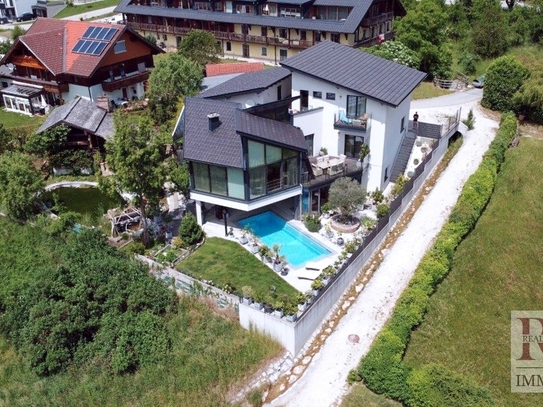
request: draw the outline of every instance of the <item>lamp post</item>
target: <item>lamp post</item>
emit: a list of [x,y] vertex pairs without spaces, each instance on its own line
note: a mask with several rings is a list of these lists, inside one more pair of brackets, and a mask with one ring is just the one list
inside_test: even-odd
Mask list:
[[228,235],[227,224],[227,210],[225,209],[223,209],[222,212],[224,223],[225,233],[225,237],[229,236]]

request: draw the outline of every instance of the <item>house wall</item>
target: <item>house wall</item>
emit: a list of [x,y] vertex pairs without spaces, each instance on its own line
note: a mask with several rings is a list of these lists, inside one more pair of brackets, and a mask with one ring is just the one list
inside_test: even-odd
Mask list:
[[322,117],[323,111],[322,107],[317,109],[315,109],[297,113],[293,117],[293,125],[302,129],[305,137],[311,134],[314,134],[313,149],[314,155],[317,155],[322,145],[323,135]]
[[[79,96],[91,101],[97,102],[97,97],[107,95],[111,101],[112,100],[123,99],[122,89],[111,92],[105,92],[100,84],[89,87],[80,85],[70,84],[69,87],[69,91],[62,94],[62,99],[66,102],[70,101]],[[129,99],[133,96],[137,96],[138,98],[142,98],[144,94],[144,88],[143,83],[138,83],[138,84],[128,87],[127,91]],[[136,94],[133,93],[132,87],[136,88]]]
[[121,63],[127,60],[148,55],[152,52],[150,48],[145,42],[138,40],[134,41],[130,39],[134,37],[130,34],[125,32],[117,41],[125,41],[126,51],[121,53],[115,54],[113,47],[112,47],[100,63],[99,68]]

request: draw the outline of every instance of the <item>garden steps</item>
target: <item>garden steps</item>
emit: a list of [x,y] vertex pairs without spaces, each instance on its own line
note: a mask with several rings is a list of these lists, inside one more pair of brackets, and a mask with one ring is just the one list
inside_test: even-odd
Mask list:
[[391,182],[395,182],[400,174],[404,173],[408,163],[416,138],[415,133],[409,132],[404,138],[400,147],[400,150],[397,157],[392,170],[391,175]]

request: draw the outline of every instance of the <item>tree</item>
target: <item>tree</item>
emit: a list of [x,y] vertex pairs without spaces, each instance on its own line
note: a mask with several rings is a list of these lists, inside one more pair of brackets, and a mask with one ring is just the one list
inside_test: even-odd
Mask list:
[[43,191],[44,183],[41,173],[35,168],[30,157],[21,153],[15,152],[7,152],[0,156],[0,201],[8,216],[20,220],[26,220],[32,213],[34,207],[38,199],[38,195]]
[[0,54],[7,54],[8,52],[11,48],[13,44],[8,38],[7,40],[0,42]]
[[4,154],[3,153],[14,148],[13,144],[14,138],[13,134],[0,123],[0,154]]
[[516,112],[527,115],[532,121],[539,123],[543,123],[543,63],[538,67],[530,74],[530,76],[521,86],[517,92],[513,95],[513,104]]
[[158,202],[163,193],[163,186],[167,178],[164,164],[165,156],[165,147],[160,141],[160,137],[153,127],[150,119],[146,115],[138,116],[128,115],[120,110],[115,113],[114,119],[115,127],[115,134],[112,140],[106,142],[106,161],[109,168],[114,172],[114,176],[100,178],[100,183],[107,188],[119,189],[134,194],[141,213],[141,223],[143,227],[143,240],[145,245],[149,243],[148,229],[146,220],[148,207],[154,208],[158,206]]
[[192,30],[182,40],[178,48],[178,53],[199,64],[202,70],[208,63],[217,63],[221,54],[221,46],[216,40],[213,34],[209,32],[200,30]]
[[199,92],[203,76],[202,70],[198,64],[177,53],[168,53],[160,57],[149,78],[149,90],[147,94],[149,101],[149,113],[155,124],[162,124],[167,122],[173,118],[177,111],[177,106],[181,96],[193,96]]
[[179,237],[182,241],[185,247],[191,246],[201,241],[204,237],[204,233],[202,229],[198,224],[196,218],[193,214],[189,212],[184,217],[181,222],[178,233],[179,233]]
[[499,5],[493,1],[484,0],[481,4],[482,10],[477,13],[478,17],[472,28],[471,35],[471,40],[473,44],[473,50],[482,57],[487,58],[493,58],[504,54],[507,50],[509,45],[508,40],[509,30],[507,26],[505,16]]
[[419,68],[420,64],[420,57],[413,51],[399,41],[387,41],[380,44],[362,50],[364,51],[377,56],[384,58],[415,69]]
[[408,11],[405,17],[395,23],[398,42],[399,41],[418,54],[421,62],[419,69],[427,73],[431,76],[446,78],[450,77],[450,72],[452,61],[452,54],[449,48],[449,44],[447,34],[447,16],[442,5],[438,4],[435,0],[422,0],[415,3]]
[[156,45],[157,41],[157,37],[152,34],[148,33],[149,34],[145,35],[145,39],[151,43],[155,45]]
[[514,110],[514,103],[513,96],[520,88],[529,75],[528,69],[519,61],[513,56],[503,56],[491,63],[486,73],[483,96],[481,103],[483,107],[503,112]]
[[70,128],[64,125],[60,125],[48,129],[45,131],[39,134],[34,133],[30,135],[25,145],[25,150],[33,154],[49,159],[56,154],[65,148],[68,134],[70,132]]
[[329,199],[328,201],[331,208],[338,208],[340,215],[340,221],[344,223],[348,223],[359,205],[364,203],[367,195],[365,189],[355,180],[346,177],[342,177],[333,182],[329,190]]
[[11,39],[15,42],[18,38],[26,33],[26,30],[25,30],[18,25],[17,26],[16,24],[11,33]]

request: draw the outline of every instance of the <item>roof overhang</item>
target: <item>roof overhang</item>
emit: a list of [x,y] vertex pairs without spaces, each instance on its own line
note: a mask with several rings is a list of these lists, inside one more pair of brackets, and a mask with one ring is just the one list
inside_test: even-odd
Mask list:
[[39,95],[43,92],[43,88],[39,87],[29,86],[18,84],[13,84],[6,88],[0,89],[0,93],[18,97],[26,98],[30,99],[31,98]]

